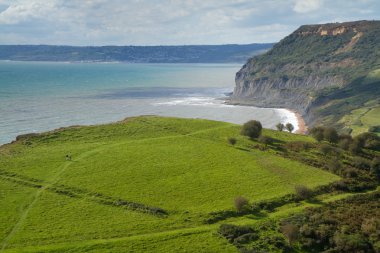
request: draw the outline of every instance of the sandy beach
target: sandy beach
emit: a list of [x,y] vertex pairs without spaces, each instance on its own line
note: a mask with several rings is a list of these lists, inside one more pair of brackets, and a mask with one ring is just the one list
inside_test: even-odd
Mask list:
[[288,110],[295,114],[297,118],[298,128],[296,132],[294,133],[301,134],[306,134],[308,130],[308,128],[301,114],[293,110]]

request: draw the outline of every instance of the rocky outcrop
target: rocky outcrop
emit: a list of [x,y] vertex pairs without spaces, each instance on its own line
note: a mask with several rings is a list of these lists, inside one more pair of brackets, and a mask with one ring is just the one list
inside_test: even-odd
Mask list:
[[377,53],[373,53],[374,48],[378,49],[379,45],[377,41],[380,33],[380,21],[359,21],[353,22],[318,25],[302,26],[294,32],[275,45],[272,50],[263,55],[252,57],[236,75],[236,85],[231,99],[231,103],[247,104],[262,107],[279,107],[292,109],[297,111],[303,115],[308,123],[317,122],[312,112],[317,103],[321,107],[321,98],[345,87],[356,79],[367,75],[370,70],[380,62]]

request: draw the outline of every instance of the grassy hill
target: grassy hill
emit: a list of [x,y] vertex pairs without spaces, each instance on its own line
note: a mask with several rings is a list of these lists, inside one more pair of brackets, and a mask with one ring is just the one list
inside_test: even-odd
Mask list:
[[[340,177],[294,158],[293,154],[306,154],[304,150],[285,154],[275,146],[271,148],[239,135],[240,125],[205,120],[168,118],[147,116],[127,119],[113,124],[82,127],[72,127],[36,135],[20,136],[16,142],[0,147],[0,251],[5,252],[224,252],[238,252],[237,248],[218,233],[220,223],[239,224],[255,224],[264,220],[273,219],[297,212],[308,206],[320,205],[312,202],[290,203],[271,211],[237,216],[234,210],[234,198],[242,195],[256,204],[281,199],[293,193],[295,185],[304,185],[313,189],[329,184],[340,179]],[[315,143],[310,137],[264,129],[264,134],[282,145],[292,142]],[[322,195],[320,201],[339,198],[339,196]],[[237,145],[231,145],[226,141],[230,136],[237,139]],[[311,158],[319,154],[307,151]],[[72,160],[66,160],[65,155],[71,155]],[[216,216],[220,217],[210,222]]]

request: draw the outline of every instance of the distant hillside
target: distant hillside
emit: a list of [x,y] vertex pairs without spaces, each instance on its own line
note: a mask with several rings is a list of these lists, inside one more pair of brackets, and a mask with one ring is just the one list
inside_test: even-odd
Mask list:
[[[296,110],[303,114],[308,124],[327,124],[339,126],[349,132],[360,133],[380,124],[380,115],[378,120],[372,118],[363,120],[367,113],[371,115],[379,109],[380,103],[380,21],[358,21],[354,22],[302,26],[277,44],[270,51],[265,54],[251,58],[236,75],[236,87],[231,101],[267,107],[284,107]],[[359,108],[363,109],[358,113]]]
[[178,46],[113,46],[91,47],[62,46],[40,45],[0,45],[0,60],[31,61],[65,61],[74,62],[83,61],[110,62],[114,61],[138,63],[215,63],[244,62],[250,57],[265,52],[273,46],[272,42],[263,44],[235,45],[200,45]]

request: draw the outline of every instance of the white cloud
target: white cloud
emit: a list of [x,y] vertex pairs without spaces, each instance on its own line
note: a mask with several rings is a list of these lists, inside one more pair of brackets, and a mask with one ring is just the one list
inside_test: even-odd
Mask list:
[[322,5],[322,1],[320,0],[295,0],[295,4],[294,5],[293,10],[298,13],[306,13],[318,10],[321,6]]
[[[302,24],[320,23],[326,20],[332,20],[375,19],[380,17],[380,5],[378,0],[337,0],[331,1],[315,0],[172,0],[26,0],[0,0],[0,44],[16,44],[21,43],[48,44],[95,45],[128,45],[209,44],[274,42],[279,40]],[[372,14],[367,10],[373,10]]]

